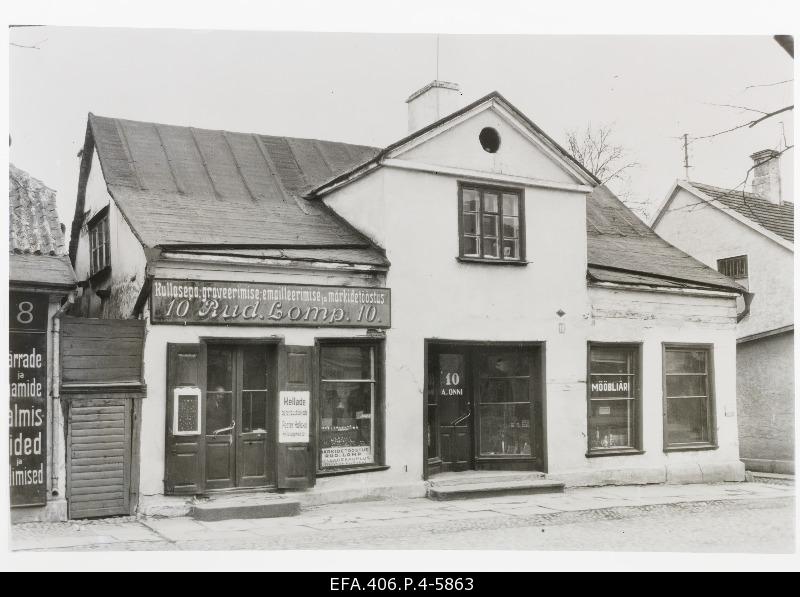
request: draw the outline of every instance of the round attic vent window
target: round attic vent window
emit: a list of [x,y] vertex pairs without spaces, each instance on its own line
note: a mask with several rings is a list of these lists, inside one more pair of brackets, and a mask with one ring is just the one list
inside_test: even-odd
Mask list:
[[498,132],[493,128],[487,127],[482,129],[479,135],[479,140],[483,149],[489,153],[493,153],[497,152],[500,146],[500,137]]

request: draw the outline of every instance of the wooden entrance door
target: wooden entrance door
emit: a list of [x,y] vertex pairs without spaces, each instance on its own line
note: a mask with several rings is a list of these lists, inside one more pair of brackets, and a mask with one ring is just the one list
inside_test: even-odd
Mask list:
[[473,469],[474,464],[473,451],[473,429],[472,394],[468,377],[467,352],[463,350],[444,348],[433,356],[436,373],[435,388],[438,414],[438,436],[443,472]]
[[266,346],[242,346],[210,345],[207,351],[207,391],[205,405],[205,461],[206,489],[264,486],[273,483],[273,466],[270,400],[269,352]]

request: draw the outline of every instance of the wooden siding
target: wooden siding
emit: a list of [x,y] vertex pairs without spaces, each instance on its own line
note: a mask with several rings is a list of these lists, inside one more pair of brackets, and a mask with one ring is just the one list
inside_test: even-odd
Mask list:
[[142,354],[145,329],[144,320],[122,320],[92,319],[65,317],[62,320],[61,354],[62,380],[64,384],[136,382],[142,382]]
[[131,446],[132,428],[131,410],[133,401],[125,398],[94,398],[90,399],[74,399],[70,401],[68,420],[67,495],[70,518],[84,518],[130,514],[130,504]]

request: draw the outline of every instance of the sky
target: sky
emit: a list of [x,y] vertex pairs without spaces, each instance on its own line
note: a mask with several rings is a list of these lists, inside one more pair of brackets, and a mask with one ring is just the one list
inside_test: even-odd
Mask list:
[[[68,228],[74,212],[79,168],[78,152],[83,146],[88,113],[194,127],[333,140],[384,147],[407,134],[406,97],[437,77],[460,84],[465,104],[496,89],[562,145],[567,131],[586,127],[588,123],[613,126],[613,139],[638,166],[628,171],[628,180],[616,187],[637,207],[660,203],[677,178],[684,178],[682,136],[702,137],[742,124],[769,112],[793,103],[793,60],[767,35],[688,36],[540,35],[442,35],[438,38],[432,34],[306,33],[243,31],[47,27],[12,28],[9,35],[11,161],[57,191],[59,216]],[[767,148],[780,149],[793,143],[792,111],[753,126],[689,144],[690,179],[731,188],[743,183],[753,152]],[[793,149],[781,157],[784,188],[791,190]]]

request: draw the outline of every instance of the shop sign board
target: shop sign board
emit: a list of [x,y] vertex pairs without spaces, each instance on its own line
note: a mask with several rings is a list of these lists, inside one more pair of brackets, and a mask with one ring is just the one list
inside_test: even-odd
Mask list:
[[310,407],[310,391],[280,391],[279,396],[278,423],[279,429],[279,443],[309,443]]
[[601,374],[594,374],[591,376],[590,389],[592,398],[613,398],[628,397],[632,395],[630,392],[632,377],[627,375]]
[[296,285],[232,281],[154,279],[151,293],[151,322],[159,324],[278,326],[347,327],[390,328],[390,289],[341,286]]
[[47,294],[11,292],[9,298],[9,463],[10,498],[12,506],[46,505],[47,496],[47,332],[49,300]]

